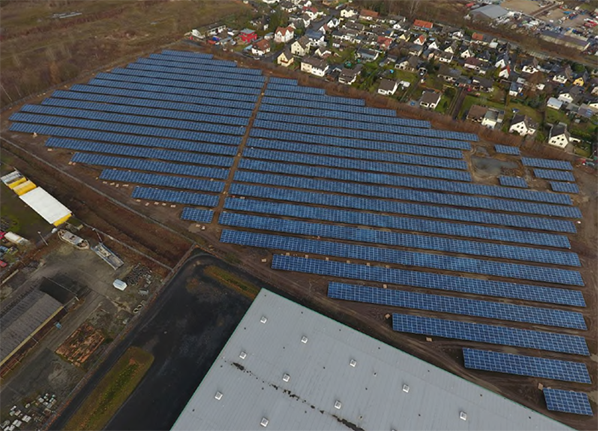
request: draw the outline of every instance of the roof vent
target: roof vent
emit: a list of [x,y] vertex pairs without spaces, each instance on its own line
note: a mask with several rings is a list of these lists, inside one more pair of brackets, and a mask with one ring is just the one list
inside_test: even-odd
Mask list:
[[302,343],[306,344],[308,340],[309,339],[305,336],[302,336],[301,341]]
[[467,413],[462,411],[461,411],[459,416],[461,420],[462,420],[466,421],[467,419]]
[[267,427],[269,423],[269,420],[267,418],[263,417],[260,422],[260,425],[263,427]]
[[241,351],[239,356],[241,359],[245,359],[247,355],[246,352],[242,351]]
[[260,320],[261,323],[264,324],[266,323],[268,319],[264,316],[262,316]]
[[284,382],[289,382],[290,380],[290,375],[286,373],[284,373],[282,378]]
[[221,400],[223,395],[221,392],[217,391],[215,395],[215,399],[217,400]]
[[404,384],[402,390],[404,391],[402,392],[408,393],[410,389],[410,387],[408,385]]
[[334,406],[335,408],[340,410],[342,406],[342,403],[338,400],[336,400],[334,404]]
[[350,366],[352,367],[356,367],[357,363],[357,362],[355,359],[351,359],[349,363]]

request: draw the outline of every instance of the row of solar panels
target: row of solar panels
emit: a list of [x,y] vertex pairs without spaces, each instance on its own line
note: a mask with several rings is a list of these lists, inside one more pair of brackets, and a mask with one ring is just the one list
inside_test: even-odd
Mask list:
[[[443,205],[481,209],[488,209],[529,214],[576,218],[581,216],[579,209],[575,207],[533,203],[529,202],[487,198],[441,193],[436,193],[424,191],[358,184],[336,181],[324,181],[315,179],[294,177],[250,172],[236,171],[235,180],[241,182],[248,182],[273,186],[313,190],[397,200],[420,202]],[[245,169],[261,170],[261,162],[251,161],[243,159],[238,168]],[[392,208],[382,204],[380,210],[384,212],[386,208]],[[305,167],[306,171],[314,168]],[[311,175],[305,171],[304,175]],[[317,172],[311,173],[315,177]]]
[[[404,126],[392,125],[378,124],[365,121],[360,121],[336,119],[329,119],[321,117],[292,115],[287,115],[283,118],[285,122],[295,123],[308,125],[361,130],[394,134],[401,134],[453,140],[476,140],[473,134],[421,128],[411,125]],[[257,119],[269,121],[281,121],[281,117],[279,113],[258,112]],[[403,120],[406,121],[415,121],[413,120]]]
[[434,236],[416,235],[408,233],[400,233],[341,226],[334,224],[325,224],[242,214],[224,212],[220,215],[219,223],[223,225],[310,236],[364,242],[382,245],[387,245],[444,252],[481,256],[568,266],[582,266],[576,253],[480,242],[459,240]]
[[311,94],[282,90],[284,91],[277,91],[266,88],[265,96],[272,97],[285,100],[290,99],[302,100],[312,102],[334,104],[342,106],[347,105],[364,107],[366,102],[362,99],[358,99],[343,97],[323,95]]
[[262,75],[262,71],[258,69],[236,68],[236,62],[219,60],[215,61],[211,59],[207,59],[170,53],[171,54],[150,54],[148,58],[176,63],[191,64],[199,68],[207,68],[233,70],[244,75]]
[[587,330],[582,313],[555,309],[534,307],[530,306],[449,296],[411,292],[400,290],[380,288],[332,282],[328,286],[327,296],[334,299],[403,308],[494,319],[543,325],[549,326]]
[[228,169],[211,168],[192,165],[186,165],[174,163],[135,159],[123,157],[107,156],[99,154],[77,153],[72,157],[72,162],[107,167],[119,168],[153,172],[209,178],[222,179],[226,179],[229,173]]
[[[92,130],[122,133],[134,135],[159,137],[201,142],[216,143],[239,146],[241,140],[241,136],[234,136],[191,131],[185,131],[177,129],[168,129],[160,127],[153,127],[91,120],[49,116],[45,115],[22,113],[19,112],[11,116],[12,123],[10,130],[32,133],[45,134],[40,130],[51,130],[47,128],[43,128],[44,125],[53,126],[59,126],[71,128]],[[23,127],[20,123],[31,123]]]
[[575,225],[569,221],[516,215],[450,208],[438,206],[386,201],[375,199],[301,191],[297,190],[278,189],[270,187],[233,183],[229,194],[241,196],[253,197],[328,206],[341,207],[368,211],[410,215],[431,218],[454,220],[494,225],[526,228],[559,232],[575,232]]
[[46,147],[68,149],[78,151],[128,156],[138,158],[143,158],[182,162],[190,164],[194,164],[223,167],[231,167],[234,161],[232,157],[217,156],[194,153],[167,150],[143,147],[138,147],[126,145],[118,145],[76,140],[59,138],[49,138],[46,143]]
[[418,217],[410,218],[344,210],[301,205],[294,205],[285,203],[260,201],[248,199],[227,198],[225,202],[225,209],[230,210],[299,218],[349,224],[360,226],[369,226],[390,229],[405,230],[411,232],[420,232],[479,239],[564,248],[571,248],[567,236],[501,228],[497,228],[467,224],[428,220]]
[[[52,94],[52,98],[44,99],[42,105],[49,104],[60,106],[71,107],[73,102],[98,102],[109,109],[119,109],[121,105],[167,110],[171,112],[176,111],[193,114],[208,114],[214,116],[225,116],[222,121],[231,121],[229,124],[247,125],[252,112],[252,108],[234,108],[195,104],[174,102],[131,97],[130,95],[126,97],[88,93],[82,93],[74,91],[66,91],[58,90]],[[232,121],[238,121],[241,123],[233,123]]]
[[575,178],[571,172],[553,170],[539,169],[534,169],[534,175],[539,178],[552,180],[565,181],[575,182]]
[[269,81],[267,87],[268,90],[289,92],[298,93],[311,94],[320,95],[324,95],[326,94],[325,90],[321,88],[300,86],[290,86],[283,84],[277,84],[279,83]]
[[261,102],[265,104],[275,105],[292,106],[312,109],[337,111],[353,113],[391,117],[396,117],[396,112],[392,110],[376,108],[372,108],[363,106],[344,105],[314,101],[294,99],[286,99],[265,95]]
[[202,180],[195,178],[172,176],[125,171],[119,170],[107,169],[102,171],[99,179],[107,181],[114,181],[163,187],[191,190],[220,193],[224,188],[224,183],[219,181]]
[[192,221],[196,222],[205,223],[211,223],[213,219],[214,213],[213,211],[209,210],[198,209],[198,208],[185,207],[182,212],[181,217],[182,220]]
[[541,168],[550,169],[561,170],[565,170],[572,171],[573,167],[570,162],[556,160],[535,158],[523,157],[520,159],[525,166]]
[[270,77],[268,82],[272,83],[279,84],[287,86],[298,86],[298,81],[295,79],[284,78],[274,77]]
[[525,179],[517,177],[501,176],[499,178],[500,185],[509,187],[528,188],[528,185]]
[[166,202],[207,207],[212,208],[218,206],[219,196],[215,195],[208,195],[201,193],[196,193],[143,187],[136,187],[133,192],[132,197],[136,199],[141,199],[153,201]]
[[373,266],[290,256],[274,255],[272,263],[272,269],[282,270],[357,280],[369,281],[399,285],[496,297],[517,299],[564,305],[585,306],[585,302],[581,293],[577,290],[553,288],[534,285],[528,285],[470,278]]
[[[299,143],[297,142],[286,142],[275,140],[249,138],[246,142],[246,148],[250,148],[255,147],[281,151],[289,151],[293,153],[309,153],[321,155],[366,160],[386,161],[386,162],[454,169],[467,170],[469,165],[463,160],[457,160],[442,158],[421,156],[410,154],[403,154],[392,152],[386,152],[355,149],[351,149],[344,147],[338,147]],[[412,152],[416,154],[421,154],[421,150],[425,150],[431,154],[435,154],[435,149],[428,147],[418,147],[409,145],[395,144],[389,144],[400,148],[392,148],[401,152],[401,148],[405,147],[405,153]]]
[[289,122],[285,122],[285,118],[279,118],[279,121],[268,121],[256,119],[253,124],[255,128],[267,129],[274,130],[316,135],[333,136],[339,138],[347,138],[390,142],[403,143],[407,143],[437,147],[465,150],[471,150],[470,143],[463,141],[455,141],[443,139],[406,135],[401,134],[372,132],[360,130],[344,129],[330,127],[314,126],[307,124],[294,124]]
[[588,396],[585,393],[551,388],[544,388],[543,391],[548,410],[590,416],[594,416]]
[[502,154],[516,155],[520,155],[520,150],[518,147],[514,147],[502,145],[495,145],[494,147],[496,152]]
[[[186,51],[170,50],[164,50],[163,49],[162,54],[166,55],[185,56],[196,58],[211,59],[213,59],[213,55],[211,54],[195,52]],[[219,62],[221,60],[214,60],[215,62]]]
[[287,251],[368,261],[457,272],[544,282],[573,286],[583,286],[584,283],[578,271],[528,265],[508,263],[419,252],[414,252],[335,242],[240,231],[223,230],[220,241],[224,243],[231,243],[240,245]]
[[576,194],[579,193],[579,189],[577,185],[576,184],[566,183],[561,182],[549,181],[552,190],[556,192],[560,192]]

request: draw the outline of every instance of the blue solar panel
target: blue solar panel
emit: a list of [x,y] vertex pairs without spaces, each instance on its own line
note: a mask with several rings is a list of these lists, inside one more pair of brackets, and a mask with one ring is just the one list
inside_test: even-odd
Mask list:
[[[71,87],[70,92],[77,92],[87,94],[94,94],[111,95],[151,100],[170,101],[194,104],[215,106],[246,110],[252,111],[254,103],[223,99],[206,98],[202,96],[191,96],[185,93],[174,93],[170,94],[165,92],[156,92],[140,90],[135,90],[105,87],[89,85],[84,85],[76,84]],[[232,112],[231,115],[239,115]]]
[[502,145],[495,145],[494,148],[497,153],[513,155],[520,155],[520,149],[517,147],[508,146]]
[[534,169],[534,173],[536,177],[544,179],[575,182],[575,178],[571,172],[563,171],[552,170],[540,169]]
[[581,392],[577,392],[558,389],[544,388],[543,391],[548,410],[570,413],[581,415],[594,416],[587,394]]
[[577,185],[575,184],[558,182],[550,181],[550,185],[553,191],[558,192],[571,193],[575,194],[579,193],[579,189]]
[[138,159],[122,157],[107,156],[99,154],[76,153],[71,160],[76,163],[83,163],[93,165],[146,171],[167,173],[200,177],[222,179],[227,179],[229,170],[225,169],[211,168],[197,166]]
[[214,215],[213,211],[209,210],[205,210],[194,208],[187,207],[182,210],[181,219],[184,220],[205,223],[211,223]]
[[[225,93],[230,93],[228,99],[232,95],[260,95],[261,88],[231,86],[223,82],[218,84],[199,82],[193,77],[186,75],[178,75],[171,73],[148,72],[142,73],[118,73],[122,71],[118,69],[113,73],[97,73],[96,79],[154,85],[161,85],[169,87],[186,88],[208,91],[217,91]],[[123,72],[128,69],[122,69]]]
[[[114,132],[125,133],[135,135],[145,135],[193,141],[219,143],[231,145],[239,145],[241,138],[238,136],[231,136],[201,132],[187,131],[172,129],[166,129],[162,127],[154,127],[115,123],[100,121],[95,121],[84,119],[67,118],[25,113],[16,113],[11,116],[11,121],[34,123],[37,125],[45,125],[58,126]],[[39,133],[34,127],[33,132]]]
[[232,213],[222,213],[218,222],[223,225],[311,236],[329,238],[422,249],[481,256],[495,257],[508,259],[571,266],[581,266],[578,256],[574,253],[480,242],[458,240],[447,238],[382,231],[299,221]]
[[543,168],[550,169],[563,170],[567,170],[572,171],[573,167],[570,162],[564,161],[546,159],[532,158],[522,157],[521,160],[525,166]]
[[289,256],[273,255],[272,269],[314,274],[349,279],[360,280],[457,292],[495,297],[510,298],[549,303],[569,305],[580,305],[585,304],[581,292],[569,289],[550,288],[546,287],[468,278],[464,277],[443,275],[439,274],[357,264]]
[[[168,62],[175,64],[188,64],[193,65],[198,68],[203,68],[215,71],[221,71],[229,73],[236,73],[240,75],[262,75],[262,71],[258,69],[239,68],[234,66],[232,62],[224,65],[214,61],[183,56],[156,54],[150,54],[149,59]],[[142,58],[137,61],[143,60]]]
[[46,143],[46,147],[69,149],[79,151],[119,155],[123,155],[132,157],[176,161],[186,163],[224,167],[228,167],[232,166],[234,159],[230,157],[215,156],[196,153],[189,153],[150,148],[139,147],[124,145],[117,145],[68,139],[56,138],[50,138]]
[[528,188],[528,185],[526,180],[522,178],[517,177],[499,176],[499,181],[502,186],[514,187],[523,188]]
[[585,364],[577,362],[557,360],[544,358],[497,352],[480,350],[467,348],[463,348],[464,364],[466,368],[518,375],[546,378],[556,380],[591,384],[591,379]]
[[[208,59],[212,59],[214,55],[210,54],[184,51],[170,50],[163,50],[162,53],[163,54],[167,55],[186,56],[198,58]],[[215,62],[219,62],[216,59]]]
[[251,109],[244,109],[202,105],[186,103],[181,103],[148,99],[128,97],[123,97],[107,95],[87,93],[82,93],[74,91],[64,91],[58,90],[53,93],[52,98],[45,99],[41,104],[49,104],[57,106],[71,106],[70,103],[77,101],[102,102],[102,104],[118,105],[126,105],[150,108],[159,108],[172,111],[183,111],[191,113],[211,114],[221,116],[225,116],[231,119],[238,116],[240,121],[245,121],[239,125],[246,125],[247,120],[251,115]]
[[258,112],[257,119],[268,121],[280,121],[310,125],[362,130],[371,131],[429,137],[459,140],[473,140],[474,135],[466,133],[452,132],[411,126],[409,123],[404,126],[379,124],[366,121],[345,120],[337,119],[329,119],[321,117],[286,115],[283,120],[279,113]]
[[269,83],[280,84],[290,86],[296,86],[298,85],[298,81],[296,79],[292,79],[275,77],[270,77],[269,79]]
[[160,54],[150,54],[150,57],[163,58],[174,62],[178,61],[196,63],[201,65],[212,66],[222,68],[237,68],[236,62],[224,60],[216,60],[212,58],[207,58],[202,55],[197,55],[193,53],[182,51],[165,50]]
[[195,178],[183,177],[135,172],[106,169],[100,175],[100,180],[140,184],[164,187],[221,193],[224,188],[224,182],[216,181],[203,180]]
[[366,102],[362,99],[357,99],[344,97],[321,95],[309,94],[296,92],[282,91],[277,91],[266,89],[265,96],[286,99],[292,99],[303,100],[312,102],[333,103],[341,106],[348,105],[364,107]]
[[272,112],[282,114],[288,114],[306,116],[311,116],[327,118],[333,118],[356,121],[367,122],[371,124],[379,124],[414,127],[430,128],[430,124],[428,121],[407,119],[389,116],[384,116],[372,114],[362,114],[337,110],[310,108],[304,108],[293,106],[280,105],[269,104],[263,101],[260,106],[260,112]]
[[[237,171],[235,175],[236,181],[278,186],[282,186],[347,194],[430,203],[482,209],[494,209],[494,210],[563,217],[581,217],[581,213],[578,208],[526,202],[437,193],[415,190],[384,187],[359,184],[311,179],[250,172],[243,172]],[[288,174],[295,167],[296,173],[315,177],[321,176],[326,177],[331,175],[325,173],[321,175],[319,173],[327,168],[315,168],[307,166],[282,165],[281,170],[286,170]],[[244,169],[260,169],[260,162],[243,160],[239,168]],[[345,171],[346,181],[354,181],[353,171]],[[417,183],[410,186],[417,189]],[[414,179],[413,183],[418,182]]]
[[[545,246],[565,248],[571,248],[567,236],[533,232],[525,230],[516,230],[430,220],[383,215],[317,207],[242,199],[227,198],[225,202],[225,209],[275,215],[326,221],[364,226],[371,226],[389,229],[398,229],[413,232],[425,232],[443,235],[518,243]],[[474,245],[467,246],[463,245],[464,249],[468,249]],[[439,245],[443,241],[438,237]]]
[[590,356],[585,339],[577,336],[553,333],[482,324],[393,313],[393,330],[401,332],[480,342],[485,343],[503,345]]
[[169,118],[192,121],[241,126],[248,126],[249,118],[234,117],[226,115],[226,109],[222,108],[214,108],[221,110],[220,115],[212,115],[204,112],[200,113],[190,112],[176,111],[169,109],[159,109],[155,106],[149,107],[140,107],[114,104],[100,103],[96,103],[84,101],[52,98],[48,98],[43,101],[43,106],[54,106],[58,107],[118,113],[145,116],[164,118]]
[[238,231],[223,230],[220,241],[224,243],[231,243],[240,245],[337,257],[425,268],[429,268],[455,272],[490,275],[499,277],[548,282],[558,284],[584,286],[580,273],[576,271],[520,264],[504,263],[479,259],[464,258],[418,252],[405,251],[327,241],[322,241],[275,235]]
[[[246,144],[247,149],[255,147],[283,151],[289,151],[295,153],[306,153],[358,159],[383,161],[397,163],[455,169],[468,170],[468,164],[463,160],[456,160],[434,157],[427,157],[408,154],[401,154],[377,151],[362,150],[351,148],[306,144],[294,142],[283,142],[275,140],[269,140],[249,138]],[[407,147],[405,152],[409,152],[411,146],[399,144],[396,147]],[[415,147],[414,148],[419,149],[422,147]]]
[[219,67],[207,67],[210,65],[203,65],[199,68],[197,64],[181,62],[174,62],[156,59],[157,58],[139,58],[136,63],[130,64],[126,67],[134,67],[137,65],[148,65],[166,67],[173,69],[183,69],[192,70],[199,75],[218,76],[223,76],[223,78],[231,79],[235,77],[239,79],[263,82],[265,81],[264,77],[260,75],[254,75],[243,73],[248,69]]
[[289,92],[309,94],[313,94],[324,95],[326,94],[325,90],[320,88],[300,86],[291,86],[284,84],[280,84],[274,83],[270,81],[267,87],[269,90]]
[[[471,150],[470,143],[463,141],[456,141],[418,136],[412,136],[403,134],[372,132],[360,130],[345,129],[301,124],[295,124],[287,122],[282,122],[268,121],[256,119],[252,126],[256,128],[292,132],[303,134],[321,135],[345,138],[391,142],[404,143],[464,150]],[[269,138],[269,136],[264,137]]]
[[230,190],[230,195],[257,197],[278,200],[366,210],[370,211],[412,215],[431,218],[455,220],[487,224],[492,224],[561,232],[575,232],[575,226],[571,221],[487,212],[418,204],[396,202],[340,195],[335,195],[294,190],[286,190],[254,185],[233,183]]
[[587,330],[582,313],[519,305],[439,295],[418,293],[399,290],[346,284],[342,283],[330,282],[328,288],[328,297],[335,299],[381,305],[462,315],[519,322],[532,323],[542,325]]
[[187,192],[141,187],[136,187],[133,192],[132,197],[136,199],[152,200],[154,201],[178,203],[206,207],[213,207],[218,206],[219,196]]
[[329,110],[364,114],[386,116],[396,118],[396,113],[394,110],[386,109],[373,108],[361,106],[347,105],[343,105],[335,103],[327,103],[319,101],[313,101],[294,99],[289,99],[274,97],[270,97],[266,95],[262,99],[263,104],[291,106],[324,110]]

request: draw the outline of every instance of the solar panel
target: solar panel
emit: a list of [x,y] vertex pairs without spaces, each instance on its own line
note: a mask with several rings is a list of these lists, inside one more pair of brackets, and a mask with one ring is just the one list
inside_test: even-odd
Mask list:
[[585,304],[581,292],[569,289],[562,289],[477,279],[439,274],[363,265],[290,256],[274,255],[272,265],[273,269],[321,275],[349,279],[371,281],[384,283],[474,294],[495,297],[510,298],[565,305],[578,305]]
[[502,154],[516,155],[520,155],[520,149],[517,147],[508,146],[504,145],[495,145],[494,147],[496,152]]
[[339,239],[353,241],[438,251],[454,253],[503,258],[507,259],[570,266],[581,266],[579,259],[575,253],[505,245],[480,242],[459,240],[434,236],[416,235],[408,233],[400,233],[341,226],[334,224],[323,224],[234,213],[222,213],[218,222],[223,225],[318,237]]
[[229,194],[234,196],[259,197],[269,199],[293,202],[298,202],[328,206],[340,207],[387,213],[406,214],[430,218],[457,220],[469,222],[536,229],[561,232],[575,232],[575,226],[571,221],[506,214],[451,208],[428,205],[387,201],[375,199],[301,191],[297,190],[277,189],[271,187],[234,183],[231,187]]
[[178,61],[195,63],[203,65],[225,68],[237,68],[236,62],[224,60],[216,60],[212,58],[207,58],[202,56],[194,55],[196,53],[191,53],[183,51],[164,50],[161,54],[150,54],[150,58],[153,57],[165,58],[169,61],[177,62]]
[[280,84],[274,83],[270,81],[268,84],[267,89],[277,91],[281,91],[298,93],[311,94],[325,95],[326,93],[324,89],[312,87],[298,86],[291,86],[284,84]]
[[[198,58],[208,59],[212,59],[214,55],[210,54],[202,53],[185,51],[171,50],[163,50],[162,53],[163,54],[167,55],[186,56]],[[218,60],[214,60],[215,62],[219,62]],[[229,62],[224,62],[227,63]]]
[[289,86],[296,86],[298,85],[298,81],[296,79],[292,79],[275,77],[270,77],[269,79],[269,83],[281,84]]
[[109,169],[104,169],[99,178],[106,181],[115,181],[129,183],[184,189],[219,193],[223,191],[225,183],[217,181],[202,180],[196,178],[182,177],[125,171]]
[[76,153],[71,160],[75,163],[81,163],[93,165],[137,170],[144,171],[168,173],[174,174],[208,178],[225,179],[228,177],[228,169],[210,168],[197,166],[146,160],[136,159],[123,157],[107,156],[99,154]]
[[543,391],[548,410],[562,412],[571,413],[581,415],[593,416],[593,413],[587,394],[581,392],[577,392],[558,389],[544,388]]
[[528,185],[525,179],[517,177],[500,176],[499,181],[502,186],[515,187],[524,188],[528,188]]
[[184,220],[205,223],[211,223],[214,215],[213,211],[209,210],[204,210],[196,208],[185,207],[182,212],[181,219]]
[[[308,219],[313,220],[319,220],[363,226],[370,226],[388,229],[397,229],[412,232],[425,232],[451,236],[482,239],[552,247],[571,248],[569,241],[566,236],[543,233],[531,232],[527,230],[516,230],[481,226],[459,223],[453,223],[416,218],[392,216],[311,206],[286,204],[287,203],[259,201],[248,199],[227,198],[225,202],[225,209]],[[473,246],[464,246],[465,250]]]
[[584,319],[581,313],[520,305],[447,296],[411,292],[400,290],[370,287],[330,282],[328,288],[328,297],[341,300],[429,311],[510,321],[530,323],[549,326],[587,330]]
[[192,164],[206,165],[224,167],[231,167],[234,160],[232,157],[226,157],[166,150],[125,145],[117,145],[94,142],[57,138],[49,138],[46,143],[46,147],[69,149],[79,151],[129,156],[132,157],[174,161]]
[[[314,179],[265,174],[254,172],[243,172],[237,171],[234,180],[282,187],[282,186],[364,196],[456,206],[483,209],[494,209],[494,210],[563,217],[582,217],[579,208],[525,202],[438,193],[407,189],[402,189],[333,181],[323,181]],[[325,168],[296,167],[295,172],[290,172],[294,166],[282,165],[280,170],[285,170],[289,173],[296,173],[303,175],[327,177],[326,173],[319,176],[319,172],[329,170]],[[253,161],[244,160],[239,167],[243,169],[259,169],[260,164]],[[345,171],[346,181],[354,181],[353,171]],[[411,187],[417,188],[417,184],[413,184]],[[417,182],[415,177],[412,182]],[[336,177],[342,177],[342,173]]]
[[525,280],[542,281],[551,283],[583,287],[584,283],[579,272],[575,271],[521,264],[503,263],[479,259],[464,258],[433,254],[350,244],[327,241],[322,241],[292,237],[241,231],[222,230],[220,242],[255,247],[353,259],[425,268],[437,269],[462,273],[480,274]]
[[462,340],[535,349],[565,353],[590,356],[585,339],[577,336],[499,326],[433,318],[393,313],[393,330],[402,332]]
[[266,96],[285,99],[293,99],[304,100],[312,102],[317,102],[338,104],[342,106],[347,105],[357,106],[361,107],[365,106],[365,101],[362,99],[357,99],[344,97],[310,94],[288,91],[275,91],[267,88],[265,92]]
[[591,379],[587,369],[587,366],[583,363],[512,354],[466,348],[463,348],[464,364],[466,368],[510,374],[535,377],[546,378],[556,380],[591,384]]
[[541,168],[561,170],[567,170],[572,171],[573,167],[570,162],[564,161],[546,159],[534,158],[522,157],[521,160],[525,166]]
[[[176,55],[150,54],[148,59],[151,59],[168,62],[175,64],[189,64],[199,68],[203,68],[210,69],[214,71],[222,71],[232,73],[236,73],[240,75],[262,75],[262,71],[258,69],[254,69],[240,68],[236,67],[231,63],[225,65],[209,60]],[[142,58],[137,61],[143,60]]]
[[577,185],[575,184],[550,181],[550,185],[553,191],[558,192],[571,193],[575,194],[579,193],[579,189]]
[[347,105],[342,105],[334,103],[329,103],[318,101],[313,101],[305,100],[280,98],[267,95],[262,98],[262,103],[266,104],[275,105],[293,106],[326,110],[341,111],[346,112],[384,116],[396,118],[396,113],[394,110],[386,109],[372,108],[363,106]]
[[534,173],[536,177],[544,179],[575,182],[575,178],[571,172],[563,171],[552,170],[540,169],[534,169]]
[[139,58],[136,63],[130,64],[126,67],[134,67],[137,65],[148,65],[166,67],[170,68],[174,70],[180,69],[193,70],[197,74],[210,76],[221,75],[225,78],[231,78],[235,77],[239,79],[263,82],[265,81],[264,77],[260,75],[252,75],[243,73],[247,69],[236,68],[216,67],[203,64],[200,68],[197,64],[181,62],[174,62],[152,58]]
[[179,191],[142,187],[136,187],[133,192],[132,197],[136,199],[143,199],[145,200],[178,203],[206,207],[213,207],[218,206],[219,196]]

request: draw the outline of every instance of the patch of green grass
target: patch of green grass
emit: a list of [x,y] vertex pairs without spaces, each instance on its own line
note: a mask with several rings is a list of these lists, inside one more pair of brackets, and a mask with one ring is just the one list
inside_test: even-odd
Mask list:
[[210,265],[205,268],[204,273],[211,278],[224,285],[239,292],[247,297],[254,299],[260,291],[259,287],[215,265]]
[[563,111],[557,110],[551,108],[547,108],[545,115],[545,122],[548,124],[556,124],[560,122],[564,123],[569,124],[570,121],[566,114]]
[[84,402],[76,413],[69,421],[65,427],[66,430],[85,430],[102,429],[127,399],[139,383],[153,362],[154,358],[151,354],[137,347],[130,347],[100,382]]

